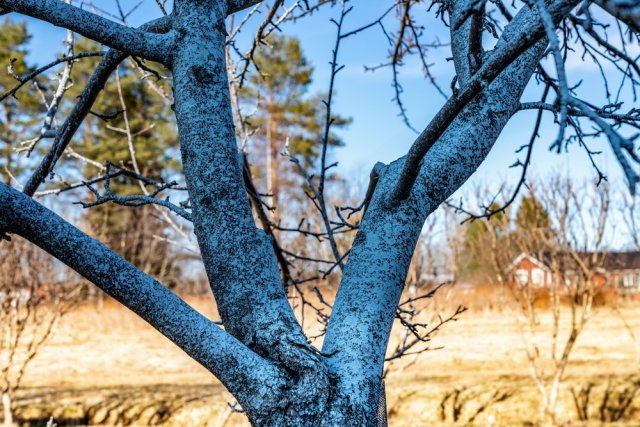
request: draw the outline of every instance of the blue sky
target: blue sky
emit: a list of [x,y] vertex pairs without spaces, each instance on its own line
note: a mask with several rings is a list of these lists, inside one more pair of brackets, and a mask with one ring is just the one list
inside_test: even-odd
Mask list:
[[[394,94],[391,84],[391,68],[384,68],[374,72],[364,72],[364,65],[373,66],[387,61],[388,44],[380,28],[374,27],[361,35],[343,40],[338,61],[345,66],[336,83],[337,95],[334,109],[338,114],[353,117],[353,123],[341,133],[346,143],[346,147],[335,150],[332,155],[340,162],[339,173],[353,176],[356,183],[365,181],[373,164],[378,161],[389,162],[406,153],[416,134],[405,126],[398,114],[398,107],[392,101]],[[327,8],[297,23],[282,26],[284,33],[300,38],[306,55],[315,68],[313,91],[327,91],[331,48],[335,40],[335,25],[328,20],[338,15],[338,8]],[[486,161],[476,173],[467,188],[477,182],[484,182],[497,189],[502,180],[516,180],[521,170],[508,168],[518,158],[514,151],[529,140],[535,112],[521,112],[516,115],[507,126]],[[569,152],[558,155],[547,150],[557,133],[550,114],[545,114],[541,135],[536,144],[530,176],[535,177],[557,172],[567,174],[579,180],[595,180],[596,176],[583,150],[577,146],[569,146]],[[401,69],[401,82],[404,88],[403,98],[412,124],[419,129],[423,128],[444,102],[443,98],[424,77],[418,60],[411,60]],[[31,60],[41,64],[48,62],[60,49],[64,31],[42,22],[30,20],[30,30],[33,34]],[[582,82],[579,94],[592,101],[602,103],[603,92],[598,68],[575,55],[566,65],[570,83]],[[388,0],[352,1],[356,8],[345,20],[345,30],[354,29],[375,19],[389,4]],[[454,66],[446,59],[450,55],[449,48],[445,47],[429,51],[429,63],[433,64],[431,71],[448,94]],[[593,141],[591,148],[604,151],[596,160],[615,187],[625,185],[619,166],[615,162],[605,140]],[[421,13],[425,27],[424,41],[448,41],[448,30],[436,16],[425,8]],[[160,15],[153,0],[146,0],[131,16],[128,24],[137,25]],[[531,84],[522,101],[536,101],[540,90]],[[113,10],[115,2],[111,0],[92,0],[96,6],[108,10]],[[627,110],[635,105],[630,90],[621,94]],[[248,27],[242,34],[241,45],[246,46],[252,31]],[[138,0],[123,0],[123,4],[134,5]],[[629,48],[638,55],[640,50],[635,44]],[[552,63],[547,63],[547,70],[553,71]],[[613,71],[605,68],[606,73]]]

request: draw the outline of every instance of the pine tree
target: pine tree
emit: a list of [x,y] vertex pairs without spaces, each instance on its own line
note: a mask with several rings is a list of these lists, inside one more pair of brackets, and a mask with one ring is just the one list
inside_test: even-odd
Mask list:
[[[320,154],[322,137],[325,121],[324,94],[309,94],[314,68],[308,63],[298,39],[277,35],[268,38],[267,43],[256,53],[255,62],[259,72],[250,76],[240,95],[244,104],[257,105],[256,113],[249,118],[249,126],[255,131],[254,143],[262,145],[265,154],[263,158],[251,159],[255,166],[252,172],[260,181],[263,187],[271,196],[271,204],[281,209],[275,211],[273,219],[277,222],[282,213],[280,201],[286,192],[287,198],[296,196],[293,188],[305,185],[293,171],[289,162],[283,162],[281,153],[287,148],[289,153],[302,159],[306,167],[314,167]],[[331,129],[340,128],[350,123],[350,119],[336,116]],[[330,146],[338,146],[343,143],[332,131],[328,142]]]
[[524,195],[521,199],[520,206],[516,215],[516,226],[522,230],[542,229],[541,230],[549,229],[550,225],[549,214],[540,201],[536,198],[534,194],[530,194],[529,196]]
[[[493,281],[496,276],[500,274],[500,267],[493,252],[498,245],[504,246],[508,240],[506,237],[509,232],[509,224],[510,220],[507,213],[502,211],[495,214],[489,219],[483,218],[468,222],[464,229],[464,240],[461,248],[460,261],[460,265],[461,275],[467,279],[486,281]],[[488,210],[496,210],[501,207],[497,204],[492,204]]]
[[[15,96],[5,99],[0,105],[0,180],[9,184],[12,180],[11,175],[18,177],[22,169],[19,167],[18,156],[15,152],[16,144],[26,137],[28,131],[37,120],[37,112],[43,109],[36,96],[35,92],[30,85],[25,85]],[[4,93],[17,84],[18,80],[7,72],[10,65],[16,75],[21,75],[29,71],[33,68],[26,63],[27,46],[31,37],[29,33],[25,22],[16,22],[7,17],[0,24],[0,93]]]
[[[176,262],[176,253],[163,238],[168,237],[167,225],[150,205],[139,209],[108,204],[91,207],[87,212],[86,219],[93,232],[132,263],[139,265],[148,273],[164,281],[166,285],[171,287],[177,284],[178,266]],[[137,76],[132,64],[125,61],[118,70],[122,95],[127,111],[127,117],[131,132],[136,161],[142,175],[154,179],[168,178],[171,174],[180,170],[180,163],[172,152],[178,145],[174,119],[168,105]],[[133,170],[133,165],[127,135],[114,129],[124,129],[126,125],[116,79],[113,75],[93,107],[95,111],[109,117],[108,121],[95,116],[88,116],[75,149],[78,153],[102,164],[110,163]],[[140,186],[128,178],[112,179],[110,187],[114,194],[121,195],[142,194]],[[92,59],[74,66],[73,80],[78,82],[85,81],[97,64],[98,59]],[[86,39],[80,39],[76,44],[76,52],[99,50],[99,45]],[[79,168],[87,179],[96,175],[96,167],[90,164],[78,163]],[[73,99],[82,89],[81,84],[69,91],[68,98]],[[151,68],[162,68],[156,64],[149,64]]]

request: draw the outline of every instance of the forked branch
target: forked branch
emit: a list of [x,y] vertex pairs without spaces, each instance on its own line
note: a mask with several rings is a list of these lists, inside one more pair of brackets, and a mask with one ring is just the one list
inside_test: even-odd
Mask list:
[[[473,77],[460,91],[457,96],[450,98],[435,116],[413,144],[409,151],[398,182],[390,198],[390,206],[396,206],[400,202],[408,197],[419,172],[422,159],[465,106],[485,89],[504,69],[529,48],[542,39],[545,30],[536,10],[525,7],[506,29],[492,54]],[[548,6],[548,14],[557,22],[565,16],[579,1],[573,0],[559,0]]]

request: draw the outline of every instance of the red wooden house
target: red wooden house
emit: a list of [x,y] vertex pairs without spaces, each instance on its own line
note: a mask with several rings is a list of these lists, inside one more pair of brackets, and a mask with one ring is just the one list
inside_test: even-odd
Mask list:
[[534,289],[541,289],[551,286],[554,273],[562,276],[567,285],[579,270],[577,262],[583,262],[591,266],[592,278],[598,288],[607,289],[613,292],[623,294],[640,294],[640,251],[629,251],[627,252],[604,252],[592,253],[584,252],[573,255],[565,254],[556,254],[546,253],[542,256],[537,258],[529,254],[521,253],[510,265],[507,270],[510,285],[516,287],[523,287],[529,283]]

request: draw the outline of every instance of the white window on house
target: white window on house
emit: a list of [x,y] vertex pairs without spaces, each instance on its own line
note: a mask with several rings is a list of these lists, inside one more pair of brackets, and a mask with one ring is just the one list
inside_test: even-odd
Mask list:
[[515,281],[518,286],[523,287],[527,285],[529,278],[529,270],[519,269],[515,271],[514,275]]
[[536,268],[529,270],[523,269],[519,269],[515,271],[514,275],[515,281],[521,288],[529,284],[534,287],[542,287],[545,285],[544,280],[545,276],[545,272],[543,270]]
[[539,269],[533,269],[531,272],[531,277],[532,285],[539,288],[544,286],[545,285],[544,281],[545,273],[543,270]]
[[625,290],[631,291],[638,290],[640,282],[637,272],[633,271],[627,271],[623,273],[622,280],[622,285]]

